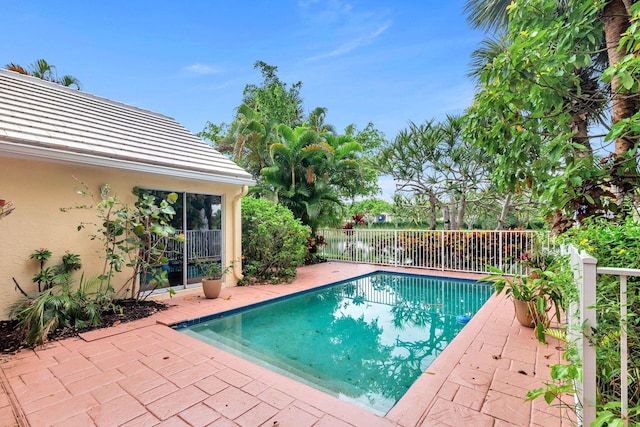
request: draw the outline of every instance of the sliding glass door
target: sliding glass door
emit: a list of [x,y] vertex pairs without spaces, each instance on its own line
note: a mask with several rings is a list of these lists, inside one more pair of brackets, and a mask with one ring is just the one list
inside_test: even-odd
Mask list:
[[[218,195],[181,192],[174,206],[176,213],[171,223],[178,233],[183,233],[185,237],[184,242],[167,241],[167,254],[168,262],[161,267],[167,270],[168,286],[181,289],[190,284],[199,283],[202,278],[202,266],[212,262],[221,263],[223,258],[223,237],[222,228],[223,220],[222,197]],[[146,190],[159,199],[166,198],[169,192],[156,190]],[[141,279],[142,290],[147,291],[151,290],[148,284]]]

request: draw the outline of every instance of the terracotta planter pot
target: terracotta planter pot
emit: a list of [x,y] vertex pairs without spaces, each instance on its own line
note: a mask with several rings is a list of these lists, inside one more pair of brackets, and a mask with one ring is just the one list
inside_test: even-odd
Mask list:
[[220,294],[222,287],[222,279],[202,279],[202,285],[203,291],[206,298],[211,299],[217,298]]
[[538,307],[535,301],[525,301],[513,299],[514,306],[517,319],[521,325],[532,328],[536,327],[536,319],[540,319],[545,328],[549,326],[550,320],[546,312],[540,314]]
[[531,328],[535,327],[535,322],[533,317],[529,309],[537,311],[537,307],[534,302],[527,301],[523,301],[514,299],[513,301],[517,320],[518,320],[521,325]]

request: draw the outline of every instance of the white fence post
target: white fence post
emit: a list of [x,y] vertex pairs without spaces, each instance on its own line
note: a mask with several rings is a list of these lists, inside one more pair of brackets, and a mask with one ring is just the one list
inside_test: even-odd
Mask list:
[[398,230],[394,230],[394,243],[393,247],[394,261],[394,266],[398,267],[398,252],[399,254],[398,245]]
[[597,260],[593,257],[587,255],[583,253],[578,253],[579,269],[576,273],[576,279],[580,289],[579,313],[583,328],[583,333],[579,346],[582,363],[583,373],[582,390],[578,390],[582,397],[582,425],[590,426],[596,417],[596,375],[597,371],[596,362],[596,348],[590,345],[590,339],[597,324],[595,307],[596,301],[596,290]]
[[623,423],[624,427],[627,427],[628,423],[628,364],[627,360],[628,354],[628,344],[627,329],[628,325],[627,320],[627,276],[622,275],[620,278],[620,297],[621,315],[620,319],[621,335],[621,347],[620,351],[621,357],[621,416],[625,419]]
[[359,230],[355,229],[354,238],[355,236],[355,243],[354,247],[355,255],[355,260],[356,264],[359,260],[358,257],[358,246],[359,240],[358,231]]
[[499,268],[504,271],[503,258],[504,247],[503,242],[503,231],[499,231],[499,236],[498,253],[499,259],[498,268]]
[[441,249],[440,247],[441,253],[441,271],[445,271],[445,238],[446,234],[445,230],[442,230],[441,233],[442,238],[441,239]]

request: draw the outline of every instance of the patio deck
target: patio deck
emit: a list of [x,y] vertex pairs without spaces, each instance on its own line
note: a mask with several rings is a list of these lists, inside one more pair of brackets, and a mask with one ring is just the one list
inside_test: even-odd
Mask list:
[[301,268],[295,282],[285,285],[224,288],[219,299],[206,300],[199,290],[167,300],[171,308],[146,319],[84,334],[79,338],[65,339],[35,350],[22,350],[16,355],[0,357],[0,426],[28,425],[35,426],[277,426],[283,427],[364,426],[563,426],[572,424],[556,408],[549,406],[541,399],[524,403],[525,393],[549,380],[549,365],[560,362],[559,344],[551,339],[548,344],[539,344],[530,329],[521,327],[515,320],[511,302],[494,295],[384,418],[203,343],[170,328],[165,325],[245,305],[378,270],[470,278],[479,277],[466,274],[339,263],[334,262]]

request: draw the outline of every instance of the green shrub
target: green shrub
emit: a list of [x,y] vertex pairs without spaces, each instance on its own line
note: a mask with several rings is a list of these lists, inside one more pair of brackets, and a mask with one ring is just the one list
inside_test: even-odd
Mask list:
[[[593,337],[597,350],[597,362],[598,370],[597,383],[600,409],[606,409],[602,414],[615,413],[615,402],[619,402],[621,394],[620,385],[620,282],[618,276],[608,275],[599,275],[598,280],[596,300],[597,325]],[[611,267],[640,269],[640,224],[629,217],[625,222],[619,223],[603,219],[592,220],[580,227],[569,231],[569,239],[574,245],[597,258],[599,267]],[[629,403],[629,408],[636,408],[630,413],[635,413],[628,425],[639,421],[637,417],[640,406],[640,358],[636,357],[640,352],[640,277],[629,277],[627,285],[628,309],[628,320],[627,329],[628,337]]]
[[243,198],[242,203],[242,238],[244,283],[259,282],[265,282],[278,283],[282,281],[287,281],[296,276],[296,267],[302,265],[305,259],[307,239],[310,235],[310,229],[293,216],[292,212],[286,208],[275,204],[265,199]]

